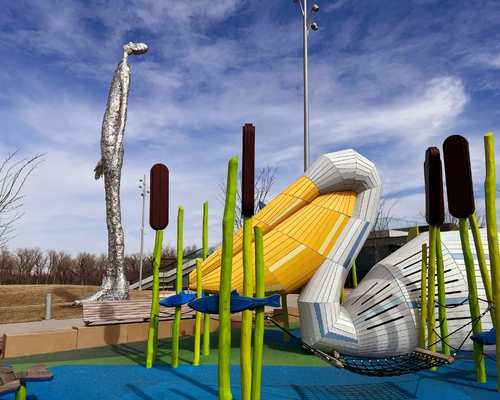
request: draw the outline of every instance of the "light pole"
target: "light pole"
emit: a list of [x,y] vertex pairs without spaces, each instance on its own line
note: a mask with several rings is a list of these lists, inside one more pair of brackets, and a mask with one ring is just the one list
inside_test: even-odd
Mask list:
[[[310,30],[316,31],[320,28],[317,23],[310,20],[308,14],[307,0],[294,0],[294,2],[298,4],[303,17],[303,58],[304,102],[304,171],[306,171],[309,165],[309,107],[308,84],[308,35]],[[320,9],[318,4],[313,4],[309,12],[316,13]]]
[[141,226],[140,231],[140,254],[139,277],[139,290],[142,290],[142,282],[143,260],[144,234],[144,225],[145,203],[146,197],[150,190],[147,190],[146,177],[144,174],[143,178],[139,180],[140,184],[139,185],[139,189],[141,190],[140,195],[142,198]]

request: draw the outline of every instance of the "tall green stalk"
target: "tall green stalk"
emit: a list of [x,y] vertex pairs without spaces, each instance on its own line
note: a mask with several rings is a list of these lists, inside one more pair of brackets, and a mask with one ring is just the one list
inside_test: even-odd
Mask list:
[[[257,307],[255,314],[255,319],[254,340],[253,353],[251,397],[252,400],[261,400],[261,395],[262,367],[263,363],[263,350],[264,328],[264,307]],[[263,239],[261,227],[254,227],[255,243],[255,277],[256,297],[265,297],[264,272]]]
[[[500,259],[498,235],[496,215],[496,171],[495,156],[494,137],[493,133],[487,133],[484,138],[486,166],[485,193],[487,231],[490,265],[492,280],[492,295],[495,306],[500,304]],[[496,354],[497,376],[497,390],[500,391],[500,305],[494,308],[496,332]]]
[[161,230],[157,230],[155,236],[155,242],[153,254],[154,255],[153,270],[153,278],[152,299],[148,335],[146,358],[146,367],[150,369],[153,365],[156,357],[157,349],[158,334],[159,312],[159,270],[161,262],[163,231]]
[[[182,279],[183,257],[183,228],[184,210],[181,205],[178,210],[177,229],[177,255],[176,278],[176,282],[175,289],[177,295],[182,291]],[[181,318],[181,306],[175,306],[175,315],[172,327],[172,350],[171,365],[173,368],[177,368],[179,361],[179,342]]]
[[427,348],[432,351],[436,351],[435,314],[435,284],[436,262],[436,227],[430,224],[429,229],[429,245],[428,278],[427,292],[428,296],[427,307],[427,331],[428,343]]
[[[203,213],[202,236],[202,259],[205,260],[208,256],[208,203],[207,201],[203,203]],[[205,313],[203,323],[204,321],[203,330],[203,355],[207,357],[210,353],[210,336],[211,332],[210,327],[211,321],[209,313]]]
[[[485,291],[486,297],[489,303],[493,304],[494,301],[492,291],[492,287],[490,275],[486,264],[486,260],[483,246],[476,215],[472,214],[468,219],[470,224],[474,240],[477,258]],[[494,315],[494,311],[493,307],[490,311],[491,319],[494,326],[496,326],[496,323]]]
[[[440,327],[440,334],[441,338],[446,338],[448,335],[448,328],[447,313],[445,305],[446,305],[445,283],[444,272],[444,268],[441,237],[440,232],[440,228],[436,226],[436,245],[437,267],[438,296],[439,307],[438,311]],[[450,348],[446,340],[441,341],[442,347],[442,353],[446,355],[450,355]]]
[[426,348],[426,334],[427,312],[427,295],[426,291],[427,283],[427,244],[423,243],[422,246],[421,255],[422,259],[421,264],[421,288],[420,297],[421,305],[420,322],[419,339],[418,343],[420,348]]
[[[241,397],[242,400],[251,400],[252,371],[252,334],[253,312],[250,310],[244,310],[242,313],[242,318],[240,344]],[[245,217],[243,221],[243,296],[253,296],[253,266],[252,243],[253,239],[252,218]]]
[[[473,332],[476,334],[482,332],[482,326],[480,318],[481,314],[478,299],[476,279],[473,258],[469,241],[468,224],[466,218],[460,218],[459,223],[460,237],[466,270],[469,294],[468,295],[468,299],[471,318],[474,321],[473,326]],[[483,345],[475,342],[473,344],[474,359],[476,371],[476,378],[479,383],[485,383],[487,379],[483,351]]]
[[[28,398],[27,395],[27,390],[26,383],[21,383],[15,394],[15,400],[25,400]],[[31,396],[30,397],[31,399]]]
[[219,334],[218,346],[219,350],[218,367],[218,378],[219,400],[232,400],[232,395],[230,385],[231,343],[231,318],[230,311],[231,289],[232,262],[233,252],[233,234],[235,214],[238,167],[238,159],[236,156],[231,158],[228,164],[228,174],[226,188],[226,195],[223,222],[223,232],[220,277],[219,300]]
[[[195,325],[194,348],[193,365],[198,366],[200,363],[200,355],[201,335],[201,331],[202,313],[197,311],[195,318]],[[202,259],[196,258],[196,283],[197,281],[196,290],[196,298],[202,298],[202,284],[201,263]]]
[[358,282],[357,271],[356,261],[354,261],[352,267],[351,271],[352,281],[353,288],[355,288],[358,286]]

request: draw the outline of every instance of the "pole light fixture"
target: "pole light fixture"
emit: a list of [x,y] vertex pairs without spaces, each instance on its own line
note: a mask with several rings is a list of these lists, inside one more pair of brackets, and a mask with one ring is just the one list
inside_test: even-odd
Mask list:
[[145,203],[146,197],[149,193],[149,190],[147,189],[146,176],[143,174],[143,178],[139,179],[139,183],[140,195],[142,199],[141,223],[140,234],[140,258],[139,263],[140,261],[139,270],[139,290],[142,290],[142,282],[143,262],[144,256],[143,258],[144,242],[144,223]]
[[304,92],[304,171],[306,171],[309,165],[309,105],[308,82],[308,35],[310,31],[318,31],[319,27],[316,21],[312,21],[309,15],[315,13],[319,12],[320,8],[318,4],[314,3],[308,13],[308,7],[307,0],[294,0],[294,3],[298,4],[303,17],[303,70]]

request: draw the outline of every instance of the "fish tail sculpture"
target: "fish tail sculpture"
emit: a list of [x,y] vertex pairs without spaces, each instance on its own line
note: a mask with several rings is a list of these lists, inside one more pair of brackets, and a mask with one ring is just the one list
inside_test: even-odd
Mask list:
[[125,277],[124,256],[124,237],[121,219],[120,192],[121,172],[123,161],[123,141],[127,116],[128,96],[130,84],[130,66],[128,62],[128,55],[140,55],[146,53],[148,49],[147,44],[129,42],[123,46],[123,56],[114,73],[109,92],[106,109],[103,119],[101,134],[101,157],[94,170],[96,180],[104,178],[107,229],[108,233],[108,258],[105,272],[100,290],[88,298],[74,302],[78,304],[88,301],[128,299],[128,282]]

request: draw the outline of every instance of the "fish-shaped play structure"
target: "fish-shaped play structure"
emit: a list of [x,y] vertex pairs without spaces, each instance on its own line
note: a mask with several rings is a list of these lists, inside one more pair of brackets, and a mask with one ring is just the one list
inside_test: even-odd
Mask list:
[[[246,310],[253,310],[259,307],[263,307],[267,306],[272,307],[280,307],[280,295],[278,294],[262,298],[241,296],[235,291],[231,292],[230,313],[237,313]],[[219,314],[219,296],[217,295],[199,298],[187,304],[193,309],[200,312],[211,314]]]
[[[254,217],[254,224],[262,228],[264,235],[265,293],[300,293],[299,303],[301,339],[309,345],[326,352],[338,352],[357,356],[380,357],[411,353],[417,346],[419,319],[421,247],[424,242],[428,243],[428,233],[423,233],[389,256],[375,265],[341,306],[339,299],[350,269],[374,225],[378,209],[381,184],[375,165],[355,151],[351,149],[323,155],[312,164],[306,173],[277,196]],[[470,320],[467,299],[467,282],[458,232],[445,232],[441,234],[444,258],[447,304],[457,306],[447,310],[449,333]],[[219,286],[221,248],[202,263],[203,289],[217,293]],[[238,231],[234,237],[233,252],[232,289],[242,291],[242,232]],[[470,331],[461,329],[447,339],[452,346],[459,345]],[[479,297],[486,298],[478,269],[477,280]],[[483,315],[483,330],[493,327],[489,315]],[[190,274],[190,288],[196,288],[195,276]],[[483,243],[487,243],[486,232],[481,230]],[[481,312],[487,309],[487,303],[481,303]],[[489,250],[485,245],[486,260]]]
[[166,307],[174,307],[181,306],[188,303],[192,301],[196,298],[196,293],[191,291],[181,291],[181,292],[162,299],[159,302],[160,305]]

